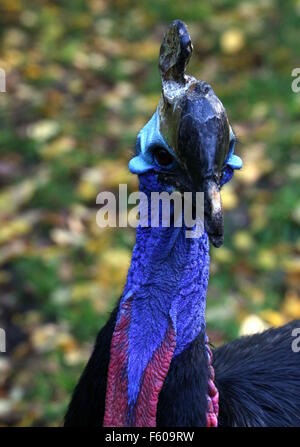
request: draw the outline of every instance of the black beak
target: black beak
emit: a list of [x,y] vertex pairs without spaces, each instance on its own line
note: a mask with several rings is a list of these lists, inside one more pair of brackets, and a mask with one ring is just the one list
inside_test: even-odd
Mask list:
[[228,152],[229,144],[229,126],[225,110],[221,103],[212,90],[206,83],[200,83],[194,88],[197,89],[197,97],[188,94],[182,101],[181,114],[178,137],[178,154],[191,180],[193,187],[196,191],[204,191],[204,207],[205,227],[211,242],[214,246],[219,247],[223,242],[223,216],[219,181],[223,165]]
[[223,244],[224,236],[224,224],[222,207],[220,191],[218,185],[213,181],[207,180],[204,184],[204,198],[205,202],[204,205],[205,227],[208,235],[211,242],[215,247],[219,247]]

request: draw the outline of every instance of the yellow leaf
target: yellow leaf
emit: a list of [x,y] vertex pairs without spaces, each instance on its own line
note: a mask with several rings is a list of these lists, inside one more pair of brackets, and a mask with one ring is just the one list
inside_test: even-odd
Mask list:
[[258,252],[257,257],[257,265],[266,270],[272,270],[278,266],[278,262],[279,260],[276,255],[274,251],[266,249],[263,249]]
[[260,314],[263,319],[272,326],[277,327],[283,325],[287,322],[286,318],[281,314],[279,312],[269,309],[268,309],[261,311]]
[[221,47],[224,53],[229,54],[233,54],[239,52],[244,46],[245,42],[244,35],[242,31],[238,29],[229,29],[229,30],[223,33],[221,37]]
[[43,142],[47,140],[56,135],[59,131],[60,127],[58,122],[51,120],[42,120],[28,126],[27,130],[27,134],[33,139],[38,141]]
[[75,340],[70,334],[66,333],[60,333],[57,335],[56,342],[56,346],[65,352],[70,352],[74,351],[79,348],[78,347],[77,344]]
[[78,190],[78,194],[82,199],[86,200],[90,200],[96,197],[99,191],[99,188],[95,185],[88,182],[84,180],[83,180],[79,183]]
[[228,210],[232,209],[236,207],[238,203],[238,198],[231,184],[227,184],[222,190],[222,203],[224,210]]
[[253,240],[251,236],[248,232],[244,231],[237,231],[233,237],[233,243],[235,247],[242,251],[248,251],[253,245]]
[[220,247],[219,249],[214,251],[214,260],[215,260],[221,263],[227,263],[231,261],[232,259],[232,253],[230,250],[223,246],[224,247]]
[[0,228],[0,244],[5,243],[29,232],[34,224],[39,218],[39,213],[35,213],[33,212],[15,219],[9,222],[4,223]]
[[300,298],[296,291],[289,291],[286,296],[282,306],[282,311],[289,317],[296,319],[300,318]]
[[244,292],[247,297],[254,303],[257,304],[261,304],[263,303],[265,298],[265,294],[264,291],[257,287],[251,284],[246,283],[244,288]]
[[239,170],[241,171],[236,172],[238,180],[245,184],[252,184],[256,182],[260,177],[272,170],[273,164],[272,160],[265,155],[265,145],[262,143],[257,143],[246,146],[243,152],[242,156],[245,169]]
[[241,336],[247,335],[251,335],[253,334],[262,332],[269,327],[259,316],[252,314],[248,316],[242,321],[242,323],[239,332]]
[[70,366],[72,366],[77,365],[86,361],[87,360],[87,356],[83,355],[82,351],[78,349],[77,350],[67,351],[64,356],[65,363]]
[[249,210],[249,214],[251,218],[251,227],[254,231],[258,231],[263,229],[266,227],[268,218],[267,219],[267,214],[265,211],[265,204],[261,204],[257,202],[253,203]]
[[71,297],[73,301],[90,300],[91,300],[95,299],[99,297],[99,287],[97,283],[96,282],[92,282],[84,281],[86,282],[76,283],[72,288],[71,293]]
[[158,45],[157,41],[152,41],[148,39],[148,40],[143,41],[136,43],[132,43],[127,46],[127,54],[131,57],[138,58],[136,59],[148,61],[156,60],[157,58],[157,51]]
[[57,325],[53,324],[46,324],[46,325],[35,328],[32,334],[31,335],[31,341],[33,345],[36,350],[42,352],[46,352],[52,350],[55,346],[55,340],[57,333],[58,328]]
[[99,267],[99,281],[101,285],[110,289],[116,289],[120,293],[125,284],[126,277],[130,263],[131,257],[131,252],[128,250],[117,248],[108,250],[102,253],[101,259],[101,263]]
[[71,151],[74,147],[75,143],[73,139],[65,136],[58,139],[54,141],[49,144],[44,146],[42,150],[42,154],[45,159],[52,159],[56,157]]

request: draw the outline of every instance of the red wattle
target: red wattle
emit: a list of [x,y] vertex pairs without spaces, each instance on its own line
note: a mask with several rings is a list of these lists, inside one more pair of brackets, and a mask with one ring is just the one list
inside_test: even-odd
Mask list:
[[158,399],[159,395],[168,372],[175,348],[176,344],[175,332],[173,327],[171,321],[161,344],[156,350],[144,371],[141,381],[140,389],[137,400],[133,408],[129,412],[128,397],[128,378],[127,374],[128,358],[128,334],[130,325],[131,313],[132,297],[122,305],[122,312],[114,331],[111,343],[106,396],[103,426],[108,427],[124,427],[128,426],[151,427],[156,427],[156,418]]
[[105,427],[122,427],[127,426],[128,403],[127,394],[128,382],[127,377],[128,345],[128,333],[130,322],[132,296],[123,304],[123,311],[117,324],[114,331],[111,343],[110,354],[110,359],[108,371],[107,388],[106,392],[105,411],[103,425]]
[[208,389],[207,402],[208,404],[206,416],[207,423],[207,427],[218,427],[219,400],[219,395],[218,390],[214,382],[215,375],[214,370],[212,363],[213,356],[209,344],[208,338],[206,338],[206,350],[208,357],[209,372]]
[[[109,427],[124,427],[128,426],[145,427],[155,427],[158,401],[159,395],[167,375],[176,345],[176,335],[171,321],[161,344],[155,351],[151,359],[145,369],[141,381],[140,389],[137,400],[133,408],[129,413],[128,396],[128,377],[127,373],[128,359],[129,330],[131,317],[131,309],[133,296],[123,304],[121,314],[114,331],[111,344],[106,396],[104,421],[102,426]],[[208,360],[209,374],[206,417],[207,421],[207,427],[216,427],[218,424],[218,406],[219,396],[218,391],[214,383],[214,369],[212,363],[212,353],[206,338],[206,349]]]
[[135,410],[135,426],[140,427],[156,427],[156,419],[157,407],[159,395],[168,372],[175,348],[176,344],[175,332],[171,323],[170,323],[163,341],[160,347],[155,352],[152,358],[146,368],[143,377],[140,391]]

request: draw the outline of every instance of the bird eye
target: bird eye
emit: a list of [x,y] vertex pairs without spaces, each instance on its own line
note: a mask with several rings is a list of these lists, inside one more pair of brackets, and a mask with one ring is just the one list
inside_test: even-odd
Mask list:
[[153,152],[155,158],[158,164],[162,166],[166,166],[170,165],[173,161],[173,157],[172,156],[165,148],[161,147],[155,147],[155,148]]

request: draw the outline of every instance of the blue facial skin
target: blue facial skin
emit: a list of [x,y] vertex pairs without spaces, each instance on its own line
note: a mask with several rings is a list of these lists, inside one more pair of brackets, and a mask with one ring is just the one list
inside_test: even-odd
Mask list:
[[[137,399],[143,374],[156,349],[161,345],[170,322],[175,330],[176,340],[175,356],[179,355],[201,332],[205,332],[205,317],[206,297],[209,275],[209,241],[206,232],[199,238],[186,238],[185,227],[178,228],[171,225],[171,228],[161,227],[137,227],[136,242],[126,284],[121,300],[118,319],[126,300],[133,296],[129,333],[128,364],[128,403],[133,406]],[[168,185],[163,185],[158,179],[158,174],[161,169],[153,155],[152,148],[157,145],[162,146],[173,155],[175,161],[166,168],[170,170],[178,163],[173,150],[167,144],[160,133],[158,111],[139,133],[137,141],[137,154],[129,163],[129,168],[132,173],[139,175],[140,190],[148,196],[148,216],[151,216],[150,209],[150,195],[152,191],[160,192],[168,190]],[[242,163],[240,158],[234,155],[234,135],[231,129],[231,137],[232,141],[223,176],[223,184],[231,179],[234,169],[241,168]]]
[[[135,174],[142,174],[150,170],[158,171],[161,169],[155,160],[153,156],[152,150],[155,146],[159,146],[165,149],[173,156],[174,160],[174,164],[176,164],[176,156],[172,148],[168,146],[160,132],[159,127],[159,117],[158,110],[156,110],[152,117],[139,133],[137,139],[136,147],[137,155],[131,159],[128,166],[130,171]],[[169,169],[170,169],[175,166],[170,166]]]

